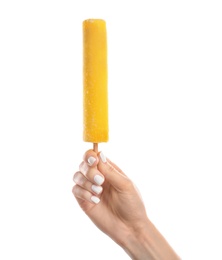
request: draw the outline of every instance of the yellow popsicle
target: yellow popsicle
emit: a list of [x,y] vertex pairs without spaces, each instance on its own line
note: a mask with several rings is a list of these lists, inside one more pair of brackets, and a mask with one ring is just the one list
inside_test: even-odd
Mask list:
[[90,19],[83,21],[83,140],[86,142],[99,143],[108,141],[108,103],[107,74],[107,48],[106,25],[106,21],[99,19]]

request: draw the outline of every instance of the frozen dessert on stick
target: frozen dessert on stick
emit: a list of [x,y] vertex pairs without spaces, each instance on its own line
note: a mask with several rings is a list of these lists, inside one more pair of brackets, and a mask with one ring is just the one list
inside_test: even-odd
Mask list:
[[104,142],[108,142],[108,102],[107,73],[107,45],[106,22],[101,19],[89,19],[84,21],[83,22],[83,140],[86,142],[92,142],[94,145],[94,150],[97,151],[98,149],[98,143]]

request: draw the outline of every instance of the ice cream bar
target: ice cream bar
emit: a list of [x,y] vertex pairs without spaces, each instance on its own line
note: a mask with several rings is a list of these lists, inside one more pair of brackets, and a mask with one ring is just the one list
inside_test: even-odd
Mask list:
[[83,140],[86,142],[99,143],[108,141],[108,100],[107,77],[107,47],[106,24],[105,20],[97,19],[90,19],[83,21]]

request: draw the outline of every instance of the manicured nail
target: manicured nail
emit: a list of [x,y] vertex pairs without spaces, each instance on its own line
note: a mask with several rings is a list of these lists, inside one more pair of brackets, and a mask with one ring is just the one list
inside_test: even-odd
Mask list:
[[104,182],[104,178],[103,177],[99,175],[95,175],[94,180],[96,183],[96,184],[100,185]]
[[94,196],[92,196],[91,199],[95,204],[97,204],[101,201],[100,200],[98,197]]
[[91,167],[96,160],[96,158],[95,158],[91,156],[90,156],[87,161],[88,161],[88,162]]
[[100,157],[103,163],[106,163],[106,159],[105,155],[101,152],[100,153]]
[[100,186],[92,185],[92,187],[91,187],[94,192],[98,194],[100,194],[101,193],[103,188]]

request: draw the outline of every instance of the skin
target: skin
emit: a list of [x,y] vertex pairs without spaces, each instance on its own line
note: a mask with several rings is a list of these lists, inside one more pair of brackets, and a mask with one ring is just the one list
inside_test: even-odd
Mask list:
[[[77,201],[82,209],[99,229],[106,234],[122,247],[131,258],[135,260],[175,260],[180,259],[169,245],[165,239],[147,217],[146,211],[140,195],[134,184],[124,173],[121,169],[108,159],[104,163],[101,158],[100,153],[96,154],[93,150],[89,150],[84,155],[84,159],[79,167],[79,171],[76,172],[73,177],[75,184],[72,191]],[[94,179],[97,174],[102,177],[104,181],[101,185],[97,184]],[[92,190],[92,185],[99,186],[102,191],[98,194]],[[98,197],[101,200],[97,203],[92,202],[92,196]],[[94,162],[91,166],[88,160],[89,158],[93,158]]]

